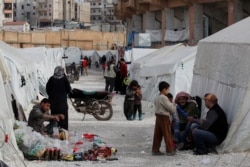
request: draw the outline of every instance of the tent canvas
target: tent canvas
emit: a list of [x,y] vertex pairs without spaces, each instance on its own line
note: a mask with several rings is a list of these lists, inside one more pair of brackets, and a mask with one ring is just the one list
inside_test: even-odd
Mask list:
[[249,71],[250,55],[249,57],[250,49],[250,33],[249,29],[250,23],[250,17],[247,18],[224,29],[219,32],[204,39],[199,42],[198,47],[196,60],[194,68],[194,75],[191,90],[192,94],[196,94],[202,96],[206,93],[210,92],[217,95],[219,103],[226,113],[230,127],[227,137],[221,145],[216,149],[220,152],[237,152],[250,150],[250,131],[249,127],[250,123],[250,105],[249,101],[250,95],[250,75]]
[[83,57],[88,56],[86,57],[91,58],[91,65],[95,65],[96,61],[97,62],[99,63],[100,57],[98,53],[94,50],[86,50],[82,51],[82,53]]
[[74,62],[76,63],[74,64],[79,64],[81,59],[82,53],[81,49],[77,47],[69,47],[65,50],[64,55],[66,57],[65,59],[65,63],[67,66],[73,63]]
[[97,52],[100,58],[101,57],[104,55],[106,56],[106,63],[112,59],[112,56],[115,60],[117,64],[118,58],[117,52],[116,52],[109,50],[103,50],[101,51],[97,51]]
[[64,54],[64,49],[62,48],[51,48],[39,47],[36,47],[32,48],[22,48],[17,50],[22,53],[24,53],[22,54],[36,62],[36,67],[37,75],[39,83],[39,90],[42,95],[47,96],[47,94],[45,88],[47,82],[51,75],[53,75],[55,67],[58,66],[66,67],[65,66],[64,59],[62,58]]
[[[126,62],[131,62],[131,63],[136,60],[141,58],[157,50],[157,49],[141,48],[132,48],[132,49],[125,51],[125,53],[124,58]],[[130,70],[130,64],[128,64],[128,70]]]
[[[7,76],[9,75],[9,72],[7,68],[3,57],[1,53],[0,55],[0,95],[1,93],[0,108],[0,160],[2,160],[5,162],[15,162],[19,164],[20,167],[24,160],[24,158],[22,153],[19,149],[16,143],[16,140],[13,128],[14,122],[14,115],[12,111],[10,101],[7,96],[10,96],[11,93],[8,88],[9,87],[10,77],[6,77],[5,76],[5,80],[2,76],[3,73]],[[8,135],[8,142],[4,142],[5,136],[6,135]]]
[[13,90],[15,98],[21,105],[24,110],[26,110],[31,101],[36,98],[37,95],[39,91],[37,77],[34,60],[33,60],[28,57],[23,55],[23,54],[13,47],[1,41],[0,42],[0,53],[3,57],[6,64],[9,72],[11,73],[10,78],[11,89]]
[[153,101],[158,93],[158,85],[160,81],[166,81],[170,83],[170,92],[174,95],[180,91],[190,92],[191,86],[193,65],[194,63],[196,51],[197,47],[190,47],[183,44],[176,44],[176,45],[164,47],[141,58],[133,62],[131,66],[132,79],[136,79],[142,85],[142,89],[143,97],[146,100]]
[[140,48],[132,48],[132,49],[125,51],[125,55],[124,58],[126,61],[127,62],[131,62],[136,60],[147,55],[148,54],[149,54],[157,50],[158,49]]

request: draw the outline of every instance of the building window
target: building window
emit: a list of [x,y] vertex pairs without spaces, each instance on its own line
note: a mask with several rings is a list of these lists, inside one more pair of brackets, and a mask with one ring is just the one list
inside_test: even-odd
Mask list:
[[4,3],[4,10],[12,10],[12,4],[10,3]]
[[33,13],[33,15],[36,15],[36,13]]
[[27,4],[27,6],[30,6],[30,4]]
[[24,5],[21,5],[21,9],[24,9]]
[[11,18],[11,14],[5,14],[5,18]]
[[101,5],[101,3],[98,4]]
[[24,15],[24,13],[21,13],[21,15]]
[[94,6],[97,4],[93,3],[93,7]]
[[49,13],[49,16],[51,16],[51,13]]
[[49,4],[49,8],[51,8],[51,4]]

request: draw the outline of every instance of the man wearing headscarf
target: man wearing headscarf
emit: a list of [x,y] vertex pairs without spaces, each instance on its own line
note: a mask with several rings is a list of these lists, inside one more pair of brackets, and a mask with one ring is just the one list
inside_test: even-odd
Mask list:
[[59,127],[68,130],[68,113],[67,94],[71,91],[71,87],[69,82],[64,72],[64,70],[61,66],[57,66],[54,71],[54,75],[50,77],[46,85],[46,89],[51,105],[51,113],[52,115],[59,114],[63,114],[65,118],[64,120],[60,120],[58,123]]
[[[197,107],[197,103],[193,100],[192,100],[191,96],[187,93],[183,91],[181,91],[176,95],[175,102],[177,105],[177,111],[179,110],[183,110],[186,114],[187,112],[187,116],[198,116],[200,112],[198,108]],[[187,118],[180,114],[179,113],[180,123],[180,130],[182,131],[184,130],[186,126],[188,121]]]
[[[175,101],[176,105],[176,109],[178,113],[179,119],[179,129],[182,135],[179,137],[178,142],[177,149],[180,150],[184,147],[186,148],[193,147],[192,143],[187,143],[187,141],[186,140],[189,135],[189,128],[191,124],[189,123],[188,122],[187,117],[190,116],[195,117],[199,117],[200,113],[198,106],[195,100],[193,100],[189,94],[183,91],[180,91],[176,96]],[[181,113],[185,113],[186,114],[181,114]]]

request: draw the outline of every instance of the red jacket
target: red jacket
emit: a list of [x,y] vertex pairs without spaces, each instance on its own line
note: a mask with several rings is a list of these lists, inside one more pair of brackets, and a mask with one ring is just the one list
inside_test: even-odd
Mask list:
[[121,63],[120,66],[120,75],[123,77],[127,77],[127,73],[128,73],[127,69],[127,65],[125,63]]
[[84,59],[82,62],[82,65],[83,67],[87,67],[87,60]]

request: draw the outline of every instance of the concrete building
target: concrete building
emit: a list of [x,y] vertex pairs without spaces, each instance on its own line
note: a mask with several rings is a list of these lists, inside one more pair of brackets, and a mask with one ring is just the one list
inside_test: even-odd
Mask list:
[[75,21],[83,23],[90,23],[90,4],[89,2],[77,1],[76,0],[75,7],[75,12],[76,10],[75,15],[76,13],[75,17],[76,19]]
[[37,3],[33,0],[15,0],[14,5],[13,3],[14,8],[13,6],[14,12],[13,10],[14,15],[13,20],[16,21],[27,21],[30,25],[32,27],[36,27],[37,25],[36,4]]
[[12,22],[13,20],[13,1],[15,0],[0,0],[0,27],[4,26],[3,25],[3,23],[8,22]]
[[[63,22],[64,18],[66,18],[66,15],[70,15],[67,13],[62,12],[64,11],[63,4],[65,4],[65,0],[36,0],[37,21],[37,26],[40,27],[53,26],[54,22],[56,24]],[[67,2],[66,4],[68,4]],[[67,11],[69,11],[68,9]]]
[[91,7],[90,8],[91,10],[91,14],[90,19],[91,23],[107,23],[111,24],[113,23],[115,24],[120,22],[119,19],[118,21],[114,15],[114,7],[112,3],[112,0],[86,0],[86,2],[89,2]]
[[[127,23],[127,31],[132,40],[134,34],[143,33],[150,34],[151,44],[152,47],[159,47],[180,42],[185,42],[191,45],[196,45],[199,40],[224,28],[250,15],[250,0],[117,0],[115,3],[115,15],[120,19]],[[130,41],[129,45],[135,45]]]

